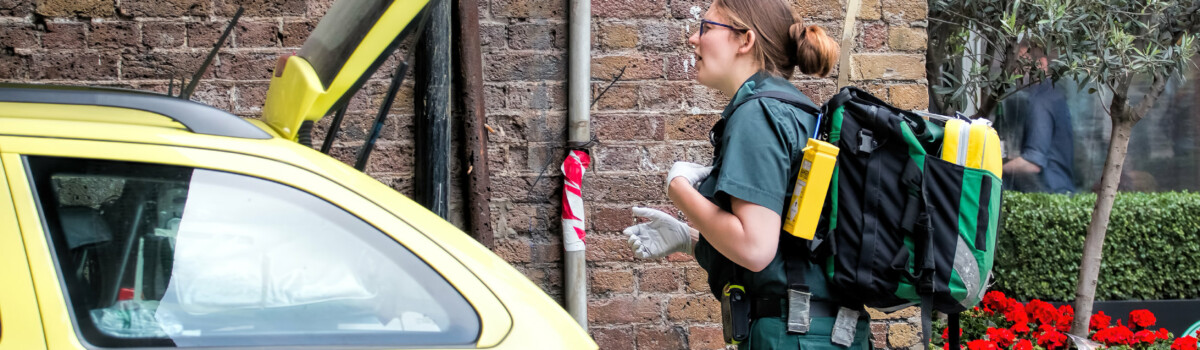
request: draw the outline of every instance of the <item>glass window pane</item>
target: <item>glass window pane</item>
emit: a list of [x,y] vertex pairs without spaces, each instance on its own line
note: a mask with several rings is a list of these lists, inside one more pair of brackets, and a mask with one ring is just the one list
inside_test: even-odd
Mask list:
[[315,70],[324,87],[328,87],[347,60],[388,7],[394,1],[388,0],[361,0],[359,1],[339,1],[332,6],[305,42],[298,55],[306,59]]
[[391,238],[346,211],[308,193],[281,184],[247,176],[209,170],[147,164],[56,158],[28,157],[76,324],[87,341],[97,346],[181,346],[358,345],[457,345],[474,343],[480,328],[478,316],[463,297],[434,270]]

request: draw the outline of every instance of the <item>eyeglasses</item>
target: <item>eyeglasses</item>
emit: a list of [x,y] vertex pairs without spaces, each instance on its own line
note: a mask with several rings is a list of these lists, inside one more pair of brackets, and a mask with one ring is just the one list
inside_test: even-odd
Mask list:
[[709,24],[727,28],[730,30],[740,33],[743,33],[747,31],[746,29],[739,29],[729,25],[717,22],[706,20],[701,20],[699,26],[699,36],[703,36],[706,31],[706,24]]

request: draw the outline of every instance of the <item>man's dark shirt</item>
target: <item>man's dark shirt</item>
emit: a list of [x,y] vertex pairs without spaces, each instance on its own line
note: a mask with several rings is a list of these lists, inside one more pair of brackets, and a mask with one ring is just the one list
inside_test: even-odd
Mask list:
[[1065,96],[1054,88],[1051,82],[1047,81],[1029,88],[1027,101],[1029,109],[1025,118],[1023,143],[1020,156],[1031,163],[1040,167],[1042,171],[1037,177],[1044,186],[1041,191],[1057,193],[1074,192],[1073,173],[1074,139],[1070,113]]

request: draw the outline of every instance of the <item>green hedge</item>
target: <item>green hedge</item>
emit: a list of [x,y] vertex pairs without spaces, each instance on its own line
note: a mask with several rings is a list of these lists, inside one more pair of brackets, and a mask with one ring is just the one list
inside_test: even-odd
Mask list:
[[[1120,193],[1116,200],[1106,235],[1096,300],[1107,300],[1200,298],[1200,193],[1170,192],[1166,193]],[[1062,195],[1004,192],[1001,230],[998,239],[993,288],[1020,300],[1038,299],[1056,301],[1073,301],[1086,231],[1096,198],[1095,194]]]

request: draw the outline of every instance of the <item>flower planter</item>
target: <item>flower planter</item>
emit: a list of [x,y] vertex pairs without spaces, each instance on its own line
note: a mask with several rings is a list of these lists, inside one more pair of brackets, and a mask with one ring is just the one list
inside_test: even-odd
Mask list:
[[[1075,318],[1075,312],[1070,304],[1045,302],[1036,299],[1025,303],[1006,297],[1002,292],[993,291],[986,294],[979,306],[962,313],[961,345],[968,350],[1068,350],[1077,345],[1082,349],[1159,350],[1197,350],[1197,333],[1194,327],[1200,327],[1200,300],[1108,301],[1096,302],[1094,313],[1088,323],[1087,340],[1068,335]],[[947,340],[949,335],[943,321],[938,321],[933,343],[936,347],[949,350]]]
[[1093,313],[1102,311],[1111,316],[1119,315],[1124,316],[1135,310],[1143,309],[1151,312],[1158,318],[1155,326],[1165,328],[1176,336],[1193,335],[1200,326],[1200,299],[1178,299],[1174,300],[1131,300],[1109,301],[1096,301],[1093,305]]

